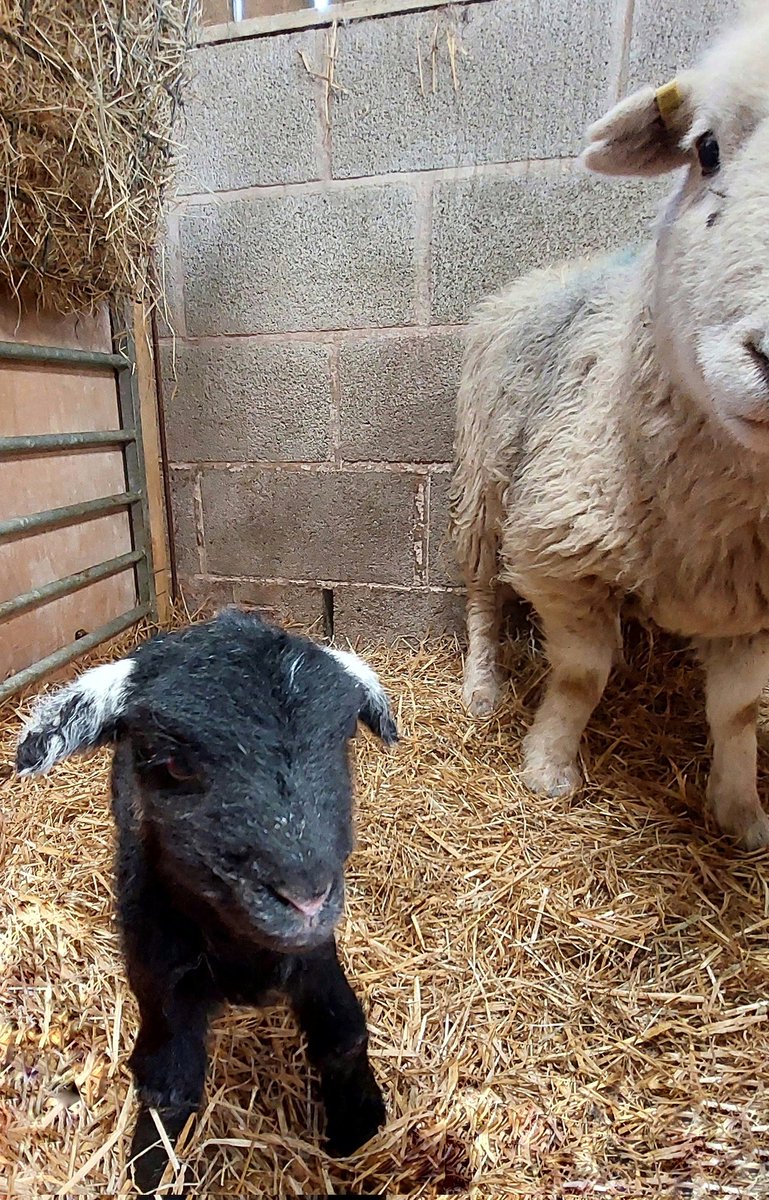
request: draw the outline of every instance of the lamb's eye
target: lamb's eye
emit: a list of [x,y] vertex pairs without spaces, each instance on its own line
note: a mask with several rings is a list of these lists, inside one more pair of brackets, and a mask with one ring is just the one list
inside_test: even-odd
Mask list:
[[247,847],[241,847],[225,851],[223,856],[227,866],[234,869],[241,869],[252,865],[253,861],[253,854],[251,849]]
[[196,778],[196,773],[182,761],[179,761],[176,757],[171,757],[163,764],[166,772],[175,782],[188,782]]
[[712,132],[708,131],[697,139],[696,148],[703,176],[711,176],[717,173],[720,167],[720,151],[718,141]]
[[137,758],[137,769],[155,787],[163,791],[173,791],[181,788],[188,791],[201,789],[203,782],[203,777],[194,764],[186,760],[186,756],[170,756],[166,754],[158,756],[139,754]]

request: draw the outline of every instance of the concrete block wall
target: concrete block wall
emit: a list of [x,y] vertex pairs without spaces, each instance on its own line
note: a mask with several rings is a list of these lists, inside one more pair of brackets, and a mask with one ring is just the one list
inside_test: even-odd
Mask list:
[[575,169],[584,128],[632,85],[662,82],[698,53],[739,0],[682,0],[662,8],[650,0],[468,0],[448,7],[200,47],[187,127],[188,148],[178,194],[169,209],[164,254],[168,320],[162,341],[176,541],[183,586],[189,605],[230,600],[258,603],[306,623],[333,605],[335,632],[355,639],[461,629],[461,584],[445,539],[454,398],[460,365],[463,323],[478,298],[531,267],[569,256],[610,249],[644,237],[667,185],[594,180]]

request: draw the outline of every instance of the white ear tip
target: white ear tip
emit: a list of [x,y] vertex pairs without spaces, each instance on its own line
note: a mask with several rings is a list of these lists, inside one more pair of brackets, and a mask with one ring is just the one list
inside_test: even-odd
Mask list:
[[385,744],[390,745],[399,740],[396,724],[391,714],[386,693],[377,674],[366,662],[353,652],[340,650],[330,647],[322,647],[326,652],[337,661],[346,673],[356,680],[363,690],[366,700],[360,711],[360,717],[380,738]]
[[355,678],[367,691],[380,688],[381,684],[375,671],[359,656],[351,650],[343,650],[332,647],[324,647],[325,651],[338,662],[347,673]]
[[589,171],[594,169],[596,164],[600,159],[605,149],[605,142],[594,142],[584,148],[577,161],[577,165],[579,169]]
[[68,685],[38,698],[25,724],[17,747],[16,766],[20,777],[45,773],[57,762],[79,751],[93,747],[106,737],[125,706],[129,678],[135,666],[135,659],[129,658],[93,668]]
[[603,140],[601,134],[607,120],[607,116],[604,116],[599,119],[591,123],[587,128],[584,135],[584,141],[587,145],[592,142]]

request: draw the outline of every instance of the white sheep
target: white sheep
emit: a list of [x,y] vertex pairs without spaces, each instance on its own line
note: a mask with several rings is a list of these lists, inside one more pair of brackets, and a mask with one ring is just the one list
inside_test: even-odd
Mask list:
[[470,329],[458,401],[456,461],[452,492],[452,534],[468,587],[464,698],[472,714],[487,715],[500,701],[501,681],[497,662],[500,594],[508,586],[532,603],[542,623],[551,671],[546,693],[524,743],[524,778],[531,790],[551,795],[567,793],[580,784],[579,741],[620,651],[619,612],[624,599],[631,596],[658,626],[691,639],[704,663],[713,754],[708,794],[719,827],[749,849],[769,844],[769,819],[760,806],[756,784],[756,722],[759,697],[769,676],[769,15],[762,4],[692,69],[660,89],[643,88],[622,101],[588,132],[585,166],[604,174],[649,176],[684,168],[649,245],[632,254],[534,272],[481,304]]

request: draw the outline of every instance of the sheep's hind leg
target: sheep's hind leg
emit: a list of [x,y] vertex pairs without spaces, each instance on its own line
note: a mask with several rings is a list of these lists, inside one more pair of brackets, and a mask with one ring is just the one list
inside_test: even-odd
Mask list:
[[335,944],[332,940],[311,953],[298,956],[285,989],[307,1040],[308,1056],[320,1075],[321,1093],[326,1114],[328,1149],[333,1156],[344,1157],[352,1153],[372,1137],[386,1120],[384,1102],[368,1058],[368,1035],[364,1012],[338,961]]
[[544,697],[523,745],[523,780],[532,792],[551,796],[566,795],[580,786],[582,777],[578,762],[579,742],[588,721],[603,693],[613,664],[620,650],[618,613],[614,609],[590,607],[581,611],[576,604],[571,612],[546,606],[531,597],[542,621],[551,671]]
[[499,566],[499,542],[492,528],[499,515],[492,518],[493,498],[487,495],[474,518],[479,531],[461,544],[459,555],[467,590],[466,610],[467,652],[465,657],[462,696],[468,711],[475,717],[488,717],[498,706],[502,697],[503,675],[499,662],[500,640],[504,589],[497,577]]
[[769,820],[760,803],[757,790],[757,752],[756,727],[760,695],[769,677],[769,637],[762,635],[731,640],[716,640],[700,643],[699,649],[706,673],[707,714],[713,742],[712,764],[708,786],[708,798],[716,821],[723,832],[733,837],[747,850],[769,845]]
[[463,699],[470,713],[477,717],[488,717],[497,707],[501,698],[503,679],[498,660],[500,636],[501,608],[501,598],[494,584],[471,583],[468,587],[466,610],[466,620],[468,647],[464,668]]

